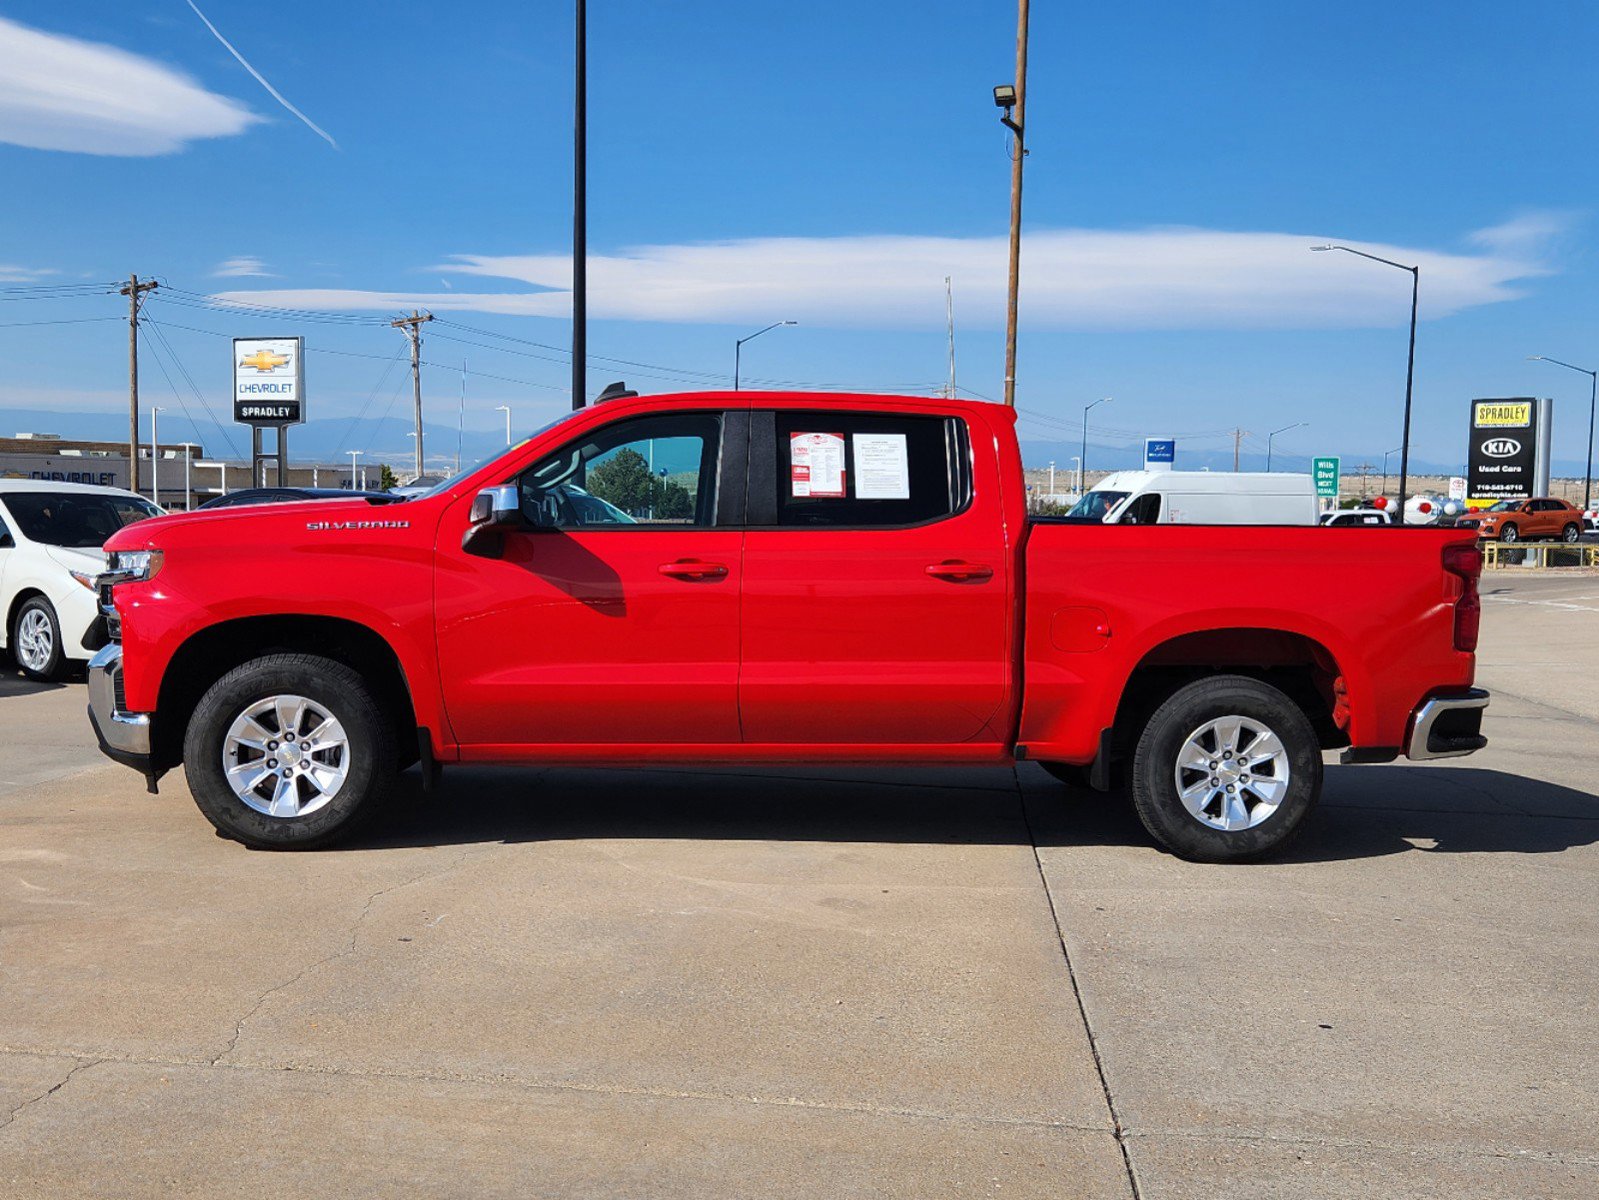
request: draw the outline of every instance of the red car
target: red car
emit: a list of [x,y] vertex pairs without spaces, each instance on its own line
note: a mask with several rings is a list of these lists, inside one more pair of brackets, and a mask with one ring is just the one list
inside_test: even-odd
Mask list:
[[[1440,758],[1477,750],[1487,694],[1473,686],[1481,556],[1471,535],[1433,528],[1325,531],[1314,527],[1101,526],[1029,519],[1012,409],[986,404],[879,396],[733,393],[618,399],[576,411],[491,461],[402,504],[284,504],[147,521],[116,535],[102,589],[117,637],[90,669],[91,716],[107,753],[155,780],[181,762],[197,804],[222,834],[261,848],[311,848],[346,833],[378,808],[400,768],[420,760],[427,785],[450,763],[777,763],[1042,764],[1062,778],[1104,789],[1125,782],[1151,836],[1180,855],[1213,862],[1259,856],[1299,830],[1320,793],[1323,749],[1344,748],[1346,761]],[[1384,579],[1385,603],[1370,604],[1370,578]]]
[[1497,502],[1489,508],[1472,513],[1457,521],[1455,528],[1475,531],[1481,538],[1509,543],[1546,538],[1572,543],[1579,541],[1584,527],[1584,514],[1580,509],[1565,500],[1543,497],[1524,500],[1506,500]]

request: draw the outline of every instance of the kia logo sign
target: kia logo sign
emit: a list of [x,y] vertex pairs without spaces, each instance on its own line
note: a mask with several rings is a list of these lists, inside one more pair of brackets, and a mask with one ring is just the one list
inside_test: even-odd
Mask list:
[[1485,441],[1482,445],[1482,452],[1487,456],[1494,458],[1507,458],[1515,456],[1521,452],[1521,443],[1512,438],[1496,438]]

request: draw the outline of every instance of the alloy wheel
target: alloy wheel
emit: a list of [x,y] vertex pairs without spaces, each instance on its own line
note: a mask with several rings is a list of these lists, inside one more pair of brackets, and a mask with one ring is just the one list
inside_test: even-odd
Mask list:
[[249,704],[234,718],[223,740],[222,763],[225,776],[236,797],[255,811],[274,818],[294,818],[315,812],[336,797],[351,768],[349,738],[340,721],[322,704],[297,694],[273,695]]
[[1174,779],[1179,798],[1190,815],[1209,828],[1230,832],[1256,827],[1273,815],[1288,793],[1290,776],[1289,755],[1281,739],[1265,724],[1251,717],[1231,715],[1210,720],[1187,736],[1178,753]]

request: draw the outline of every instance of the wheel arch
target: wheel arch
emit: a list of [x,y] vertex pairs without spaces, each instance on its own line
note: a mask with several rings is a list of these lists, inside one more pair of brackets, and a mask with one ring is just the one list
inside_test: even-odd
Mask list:
[[14,596],[6,609],[4,629],[0,631],[0,636],[5,639],[4,644],[9,647],[13,629],[23,606],[31,599],[37,597],[49,600],[47,593],[35,585],[24,585]]
[[168,769],[182,762],[184,733],[198,701],[212,685],[233,668],[262,654],[287,651],[312,654],[342,662],[368,679],[394,727],[403,762],[414,761],[417,749],[415,696],[399,656],[389,641],[371,626],[346,618],[301,614],[276,614],[231,619],[202,628],[188,637],[172,655],[162,676],[152,735],[152,756],[157,770]]

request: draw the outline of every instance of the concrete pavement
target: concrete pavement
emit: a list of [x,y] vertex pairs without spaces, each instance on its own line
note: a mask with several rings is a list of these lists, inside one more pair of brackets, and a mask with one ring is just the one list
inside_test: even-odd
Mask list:
[[430,1196],[1591,1196],[1599,1193],[1599,1024],[1592,1003],[1599,977],[1599,713],[1591,614],[1565,605],[1577,581],[1494,578],[1482,658],[1494,746],[1462,765],[1330,769],[1325,806],[1290,856],[1272,864],[1226,868],[1189,865],[1154,851],[1122,804],[1056,786],[1040,772],[455,771],[425,804],[414,786],[359,845],[309,856],[255,854],[213,836],[174,776],[153,799],[131,773],[101,763],[82,719],[82,684],[43,690],[0,678],[0,1191],[30,1196],[286,1193]]

